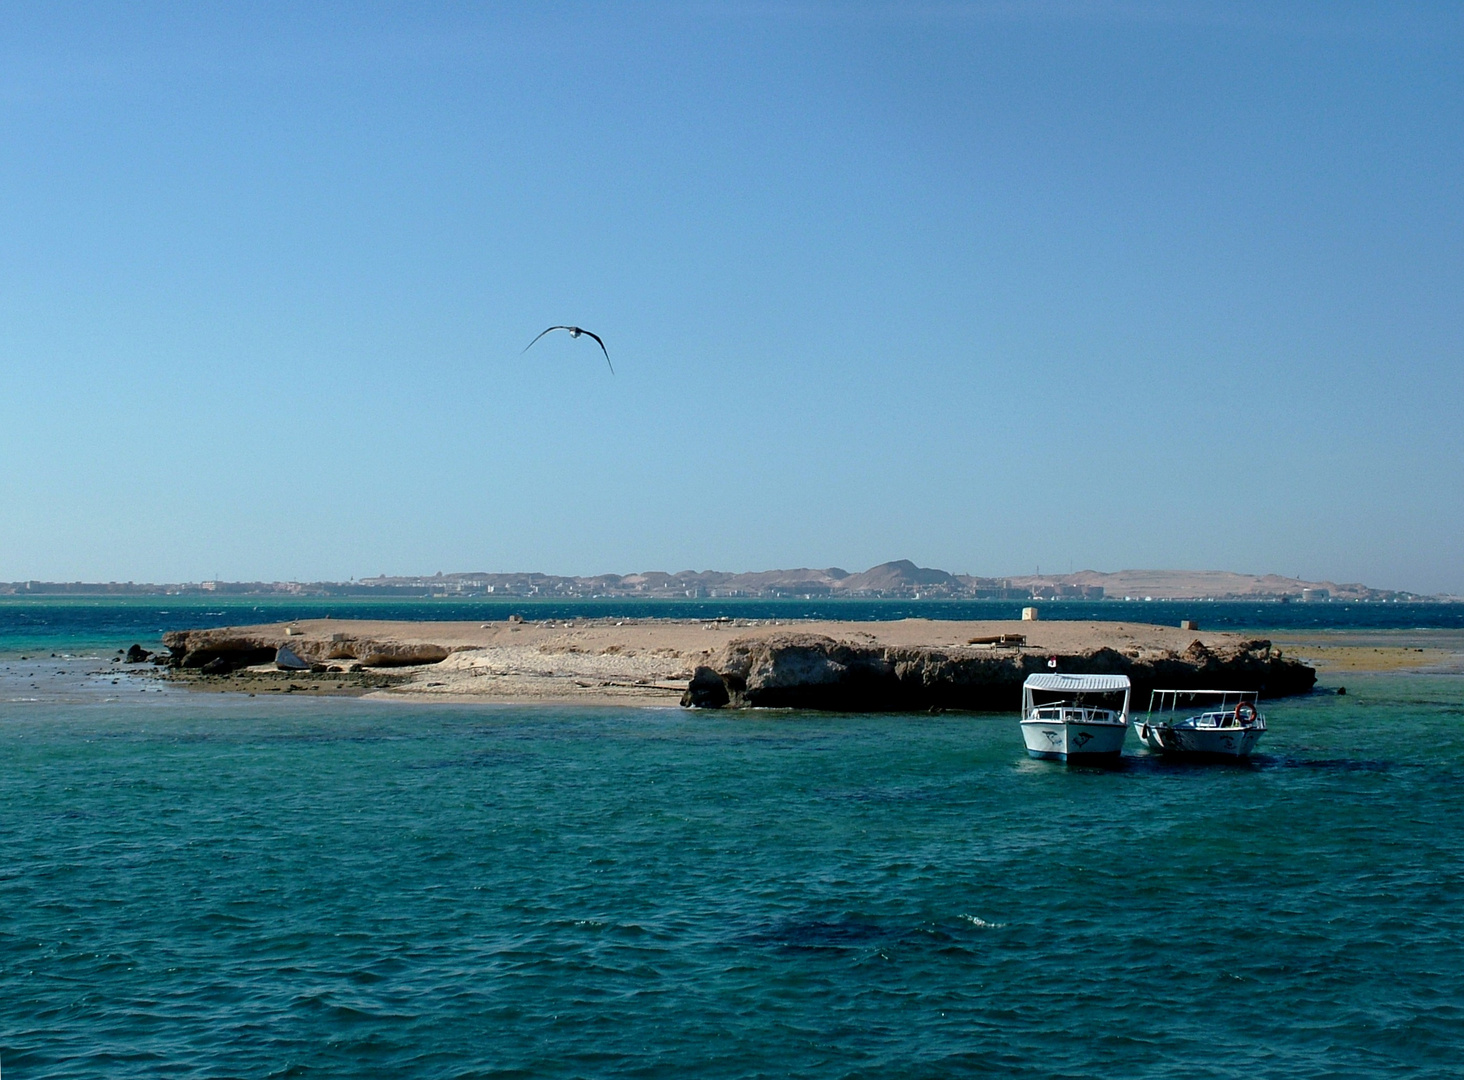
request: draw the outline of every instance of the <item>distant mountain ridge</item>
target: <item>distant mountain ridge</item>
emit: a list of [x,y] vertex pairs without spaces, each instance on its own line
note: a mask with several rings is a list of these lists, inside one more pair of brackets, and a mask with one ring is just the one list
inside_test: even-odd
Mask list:
[[1052,600],[1157,599],[1352,601],[1386,601],[1435,598],[1355,584],[1307,581],[1275,575],[1250,575],[1224,571],[1133,570],[1005,577],[959,575],[898,559],[854,574],[840,568],[771,570],[745,573],[711,571],[649,572],[576,577],[529,573],[440,573],[429,576],[383,576],[346,582],[206,582],[173,584],[19,582],[0,585],[0,595],[131,595],[228,594],[255,595],[511,597],[563,598],[618,597],[709,598],[849,597],[860,598]]

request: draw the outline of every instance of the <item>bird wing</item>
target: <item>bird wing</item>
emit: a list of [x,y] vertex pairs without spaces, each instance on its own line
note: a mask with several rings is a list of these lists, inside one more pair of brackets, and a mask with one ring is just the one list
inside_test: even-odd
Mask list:
[[575,328],[567,326],[551,326],[535,337],[523,351],[525,352],[542,337],[555,330],[570,330]]
[[594,339],[601,348],[605,356],[612,375],[614,375],[613,365],[610,361],[607,350],[602,339],[597,335],[580,327],[582,333]]

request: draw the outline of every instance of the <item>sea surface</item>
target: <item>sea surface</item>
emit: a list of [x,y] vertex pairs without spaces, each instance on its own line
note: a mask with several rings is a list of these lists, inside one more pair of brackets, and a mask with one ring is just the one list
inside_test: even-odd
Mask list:
[[1270,731],[1251,764],[1225,767],[1167,765],[1136,750],[1114,771],[1027,760],[1014,715],[868,716],[448,705],[366,699],[266,699],[193,693],[122,672],[85,632],[48,637],[58,655],[0,658],[0,1060],[7,1080],[35,1077],[1340,1077],[1458,1077],[1464,1040],[1464,676],[1348,673],[1348,690],[1266,703]]
[[[634,599],[537,600],[516,598],[418,599],[236,597],[44,597],[0,596],[0,654],[123,648],[134,642],[156,649],[164,631],[332,617],[345,619],[502,621],[516,614],[532,620],[582,618],[669,618],[820,619],[878,621],[917,618],[952,620],[1017,620],[1030,601],[875,600]],[[1114,600],[1098,602],[1038,602],[1042,618],[1172,624],[1191,618],[1209,631],[1464,629],[1464,603],[1312,603]]]

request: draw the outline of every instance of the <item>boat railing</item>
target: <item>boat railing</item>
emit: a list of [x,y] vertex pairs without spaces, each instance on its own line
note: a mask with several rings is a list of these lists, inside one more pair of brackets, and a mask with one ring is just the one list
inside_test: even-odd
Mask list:
[[1214,690],[1152,690],[1148,713],[1188,711],[1203,713],[1232,711],[1242,704],[1248,704],[1253,708],[1257,708],[1258,693],[1254,691]]

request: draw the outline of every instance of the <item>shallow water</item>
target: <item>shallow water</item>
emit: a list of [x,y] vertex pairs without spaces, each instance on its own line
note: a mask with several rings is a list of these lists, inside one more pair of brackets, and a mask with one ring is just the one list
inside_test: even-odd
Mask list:
[[1464,898],[1464,678],[1352,676],[1348,693],[1270,703],[1265,753],[1250,766],[1183,768],[1134,755],[1117,772],[1076,770],[1024,758],[1014,717],[737,715],[660,710],[517,709],[326,699],[280,701],[195,695],[48,665],[7,673],[35,690],[0,701],[0,1040],[6,1076],[928,1076],[997,1074],[1039,1077],[1457,1075],[1464,1007],[1464,947],[1455,924]]

